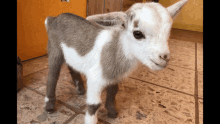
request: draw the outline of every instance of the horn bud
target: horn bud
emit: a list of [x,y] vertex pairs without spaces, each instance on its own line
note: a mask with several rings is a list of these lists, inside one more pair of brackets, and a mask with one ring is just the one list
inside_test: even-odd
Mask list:
[[189,0],[182,0],[166,8],[170,14],[173,19],[175,18],[182,8],[184,4],[185,5],[188,1]]

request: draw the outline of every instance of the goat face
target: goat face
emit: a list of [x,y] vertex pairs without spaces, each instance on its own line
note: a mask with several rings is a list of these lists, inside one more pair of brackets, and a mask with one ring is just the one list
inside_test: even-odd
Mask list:
[[182,8],[187,2],[189,0],[182,0],[166,8],[161,5],[162,4],[150,2],[144,3],[137,3],[132,5],[127,11],[123,12],[114,12],[105,14],[101,14],[87,17],[87,21],[88,20],[94,21],[100,24],[109,26],[114,25],[122,25],[123,23],[125,35],[124,36],[123,41],[127,44],[128,48],[125,52],[137,59],[147,66],[152,70],[160,70],[166,67],[168,63],[170,57],[170,53],[168,45],[168,41],[173,21]]
[[167,8],[165,8],[161,5],[157,3],[137,3],[133,5],[130,9],[125,12],[127,15],[127,22],[125,22],[126,34],[127,38],[128,36],[130,46],[131,54],[140,61],[151,69],[155,71],[160,70],[166,67],[168,63],[170,57],[170,53],[168,45],[168,41],[173,21],[174,18],[181,8],[187,1],[179,1],[183,3],[181,4],[175,4]]
[[172,23],[172,19],[166,9],[159,5],[154,3],[150,4],[139,4],[139,3],[134,5],[131,9],[127,11],[128,18],[127,27],[126,33],[130,40],[130,48],[131,46],[132,55],[152,70],[160,70],[164,68],[167,64],[169,59],[170,53],[167,40],[168,40]]

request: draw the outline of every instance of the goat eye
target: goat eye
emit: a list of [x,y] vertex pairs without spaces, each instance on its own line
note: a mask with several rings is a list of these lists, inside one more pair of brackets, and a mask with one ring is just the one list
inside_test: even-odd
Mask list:
[[133,34],[136,39],[146,38],[145,37],[142,33],[143,32],[138,31],[134,31]]

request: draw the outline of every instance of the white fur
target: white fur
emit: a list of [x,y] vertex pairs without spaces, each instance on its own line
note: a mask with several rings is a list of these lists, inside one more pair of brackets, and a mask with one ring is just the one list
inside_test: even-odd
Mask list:
[[95,115],[90,116],[88,112],[86,112],[85,117],[85,122],[83,123],[88,124],[97,124],[98,120],[97,117],[97,113],[96,111]]
[[48,22],[48,17],[46,18],[44,24],[45,22],[45,27],[47,31],[48,29],[48,24],[47,26]]
[[[94,76],[94,74],[102,74],[101,69],[98,69],[100,64],[101,52],[102,48],[107,42],[111,40],[111,32],[108,30],[105,30],[101,31],[96,39],[95,44],[93,48],[89,53],[84,56],[80,56],[77,52],[77,51],[72,48],[67,46],[65,43],[61,43],[62,51],[63,49],[64,57],[65,59],[67,64],[71,66],[71,67],[84,74],[87,75],[92,72],[93,76],[92,76],[93,78],[91,79],[95,80],[97,79],[92,79],[97,76]],[[95,70],[95,72],[92,71]]]
[[45,20],[45,25],[47,25],[47,17]]
[[45,97],[45,103],[49,101],[49,98],[47,97]]
[[66,63],[76,70],[86,75],[88,80],[87,83],[87,88],[88,86],[87,93],[87,103],[90,104],[97,104],[101,102],[100,95],[102,88],[106,85],[104,80],[102,78],[102,70],[100,67],[101,49],[102,51],[103,46],[111,40],[111,36],[112,32],[108,30],[102,30],[96,39],[95,44],[93,48],[87,55],[83,56],[83,57],[78,54],[74,49],[67,46],[63,43],[61,43],[61,47],[62,47]]
[[44,108],[46,105],[46,104],[49,100],[49,99],[46,95],[45,100]]

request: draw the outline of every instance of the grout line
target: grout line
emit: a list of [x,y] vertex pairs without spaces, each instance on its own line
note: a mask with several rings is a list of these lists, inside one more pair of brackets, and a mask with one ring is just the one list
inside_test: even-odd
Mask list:
[[65,106],[71,110],[78,114],[85,114],[85,112],[83,112],[83,110],[76,108],[72,106],[67,103],[64,102],[60,100],[57,100],[57,102]]
[[[28,74],[23,76],[24,79],[25,77],[35,73],[37,73],[41,71],[43,71],[50,68],[47,68],[49,67],[45,68],[41,70],[39,70],[35,72]],[[65,74],[69,73],[69,71],[63,74],[58,75],[61,76]],[[60,70],[61,72],[62,67]]]
[[[85,112],[83,112],[83,109],[87,106],[85,105],[83,106],[79,109],[72,106],[62,101],[58,100],[55,101],[62,105],[66,107],[74,112],[75,112],[75,114],[69,118],[69,119],[64,122],[64,124],[67,124],[72,120],[79,114],[84,114],[85,116]],[[36,93],[45,97],[46,96],[42,93],[28,86],[25,87],[30,90],[31,90],[31,91]],[[110,123],[102,119],[98,118],[99,122],[102,122],[106,124],[110,124]]]
[[197,63],[197,43],[195,43],[195,49],[196,47],[195,52],[195,87],[194,91],[195,105],[195,124],[199,124],[199,112],[198,97],[198,78]]
[[71,121],[78,115],[80,115],[75,113],[74,115],[73,115],[62,124],[67,124]]
[[21,61],[22,63],[30,60],[36,59],[42,57],[49,55],[47,54],[40,56],[29,59]]
[[[128,77],[135,80],[139,80],[139,81],[147,83],[153,85],[167,89],[181,93],[186,95],[193,96],[195,95],[187,93],[177,90],[167,87],[156,84],[146,81],[132,77]],[[196,98],[201,99],[202,99],[204,98],[198,97]]]
[[[62,105],[63,105],[73,111],[78,114],[83,114],[85,113],[81,110],[77,108],[73,107],[70,105],[57,99],[56,102],[57,102]],[[26,86],[26,88],[36,93],[45,97],[46,96],[42,93],[28,86]]]
[[195,71],[194,69],[187,68],[175,65],[169,63],[169,65],[182,68],[185,69],[186,69],[190,70]]
[[35,72],[28,74],[23,76],[24,79],[25,77],[35,73],[37,73],[44,70],[49,69],[47,68],[49,67],[45,68],[41,70],[39,70]]
[[42,93],[28,86],[26,86],[26,88],[36,93],[45,97],[46,96]]

